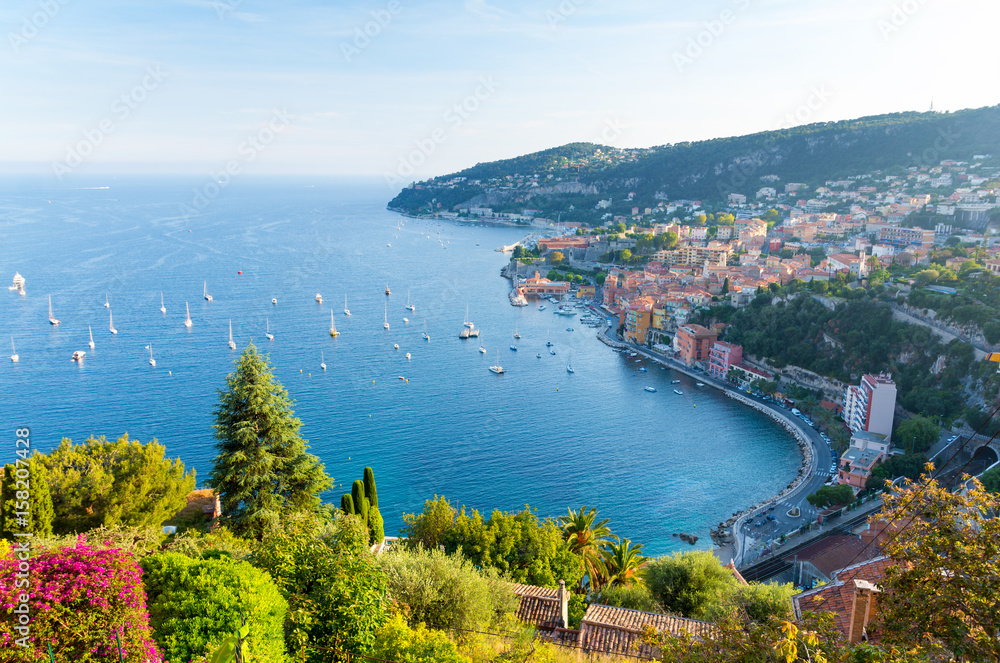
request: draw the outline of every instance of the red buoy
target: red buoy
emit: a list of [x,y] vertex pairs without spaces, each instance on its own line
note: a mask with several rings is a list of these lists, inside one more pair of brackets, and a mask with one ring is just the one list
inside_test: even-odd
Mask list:
[[243,272],[242,271],[238,271],[238,274],[241,275],[242,275]]

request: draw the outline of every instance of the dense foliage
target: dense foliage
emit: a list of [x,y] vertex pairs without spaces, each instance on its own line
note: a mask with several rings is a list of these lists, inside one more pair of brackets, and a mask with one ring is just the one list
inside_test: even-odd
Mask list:
[[368,531],[369,544],[380,544],[384,538],[384,521],[378,507],[377,489],[372,468],[364,467],[363,481],[359,480],[353,483],[351,493],[343,495],[341,499],[341,509],[345,515],[353,515],[358,517],[365,525]]
[[377,631],[372,656],[377,659],[410,663],[470,663],[469,659],[459,654],[455,645],[443,632],[428,629],[424,624],[418,624],[412,629],[400,615],[395,615]]
[[269,573],[289,605],[285,634],[290,654],[298,660],[305,656],[305,660],[316,663],[330,659],[319,650],[309,649],[317,646],[328,647],[334,642],[340,650],[359,653],[370,652],[375,643],[375,633],[387,619],[388,610],[386,577],[373,556],[367,552],[368,533],[358,516],[343,516],[329,522],[304,513],[286,518],[281,529],[270,531],[256,547],[250,560],[253,565]]
[[216,416],[215,432],[217,453],[210,478],[210,485],[220,493],[225,521],[237,535],[260,537],[267,531],[277,527],[283,515],[298,511],[317,511],[320,507],[319,493],[333,485],[318,458],[307,452],[307,444],[298,434],[301,423],[294,415],[286,390],[273,376],[268,359],[259,353],[251,342],[236,362],[236,370],[228,376],[226,390],[220,392]]
[[835,486],[822,486],[814,493],[807,496],[807,499],[810,504],[819,508],[849,504],[854,501],[855,497],[853,490],[850,485],[844,484],[839,484]]
[[[163,659],[152,639],[140,569],[131,556],[116,549],[98,550],[82,541],[59,550],[31,551],[30,573],[26,573],[28,587],[17,585],[22,553],[17,547],[0,559],[0,660],[20,663],[49,661],[48,648],[51,644],[54,660],[78,663],[104,663],[119,658],[114,634],[120,637],[125,663],[158,663]],[[27,593],[30,612],[30,630],[26,648],[14,643],[25,635],[15,630],[19,623],[17,609],[22,593]]]
[[478,569],[460,554],[449,555],[439,550],[414,549],[396,546],[380,556],[379,562],[388,577],[389,596],[402,606],[413,623],[424,623],[436,627],[476,630],[487,630],[495,621],[515,611],[517,601],[506,580],[493,568]]
[[193,471],[185,473],[182,461],[165,459],[165,448],[154,440],[146,444],[130,439],[127,433],[113,442],[103,437],[87,439],[83,444],[75,445],[68,439],[63,439],[59,446],[48,454],[39,456],[44,467],[54,510],[53,529],[58,533],[80,532],[103,525],[159,525],[186,505],[185,497],[195,487],[195,475]]
[[144,581],[149,598],[149,617],[158,643],[168,661],[187,661],[215,650],[226,636],[240,628],[244,618],[250,626],[249,644],[254,660],[264,663],[285,663],[283,625],[288,605],[269,576],[245,562],[238,562],[226,557],[211,559],[195,559],[176,553],[161,553],[143,559]]
[[[21,465],[10,464],[1,469],[0,484],[0,538],[12,539],[14,532],[30,532],[37,536],[46,536],[52,534],[53,529],[54,509],[50,489],[50,482],[40,457],[34,455]],[[19,525],[18,517],[23,518],[28,522]],[[27,513],[27,517],[16,515],[19,513]]]

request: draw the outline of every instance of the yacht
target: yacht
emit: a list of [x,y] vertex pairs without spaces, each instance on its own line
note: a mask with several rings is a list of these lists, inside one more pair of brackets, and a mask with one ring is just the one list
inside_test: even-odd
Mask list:
[[[319,304],[323,304],[323,298],[321,294],[320,293],[316,293],[315,297],[315,301]],[[346,307],[346,297],[345,299],[345,309]]]
[[272,298],[271,301],[272,305],[277,305],[277,300],[276,298]]
[[459,337],[461,339],[468,339],[469,337],[469,331],[467,328],[463,328],[460,332]]
[[326,370],[327,369],[327,365],[325,363],[325,359],[323,356],[323,352],[321,349],[321,362],[320,366],[322,370]]
[[88,325],[89,337],[89,342],[88,344],[91,349],[95,349],[95,343],[93,339],[92,330],[93,329],[89,326]]
[[387,284],[385,288],[385,295],[387,296],[391,295],[391,292],[387,282]]
[[24,287],[26,282],[23,276],[16,272],[15,273],[12,284],[9,288],[10,291],[17,291],[20,295],[24,296],[25,292]]
[[334,321],[334,313],[331,308],[331,326],[329,330],[329,334],[333,337],[339,336],[339,331],[336,329]]
[[411,355],[408,351],[405,355],[405,359],[409,360],[411,359]]
[[51,296],[50,294],[48,299],[49,303],[49,315],[48,319],[51,325],[56,325],[60,324],[60,321],[53,316],[51,300]]
[[403,317],[403,320],[404,324],[409,324],[409,319],[407,317]]
[[13,338],[11,336],[12,354],[10,358],[13,363],[17,363],[19,360],[19,356],[15,348]]
[[545,310],[546,307],[544,305],[540,305],[538,308],[539,311],[541,311]]
[[549,353],[551,355],[556,355],[556,352],[554,350],[550,350]]
[[648,386],[646,388],[645,386],[645,391],[652,393],[656,393],[656,389],[654,387]]
[[236,349],[236,345],[233,339],[232,330],[231,319],[229,322],[229,338],[228,345],[232,351]]
[[166,309],[163,300],[163,295],[161,290],[161,305],[160,310],[162,314],[166,314]]
[[570,373],[575,373],[575,371],[572,366],[573,365],[567,365],[567,372]]
[[189,306],[187,302],[186,303],[186,313],[187,311],[186,319],[184,323],[186,327],[190,328],[192,327],[192,323],[190,315]]
[[705,384],[701,382],[696,382],[696,386],[701,387],[705,386]]
[[408,288],[408,291],[406,309],[412,312],[415,311],[415,306],[410,303],[410,292]]
[[677,389],[675,389],[673,390],[675,394],[682,395],[683,392]]
[[269,328],[269,319],[266,318],[266,331],[265,335],[267,339],[273,341],[274,339],[274,335],[270,333]]
[[203,285],[203,295],[205,300],[210,302],[213,301],[213,297],[207,292],[207,281],[205,281]]
[[153,357],[152,352],[151,343],[147,346],[150,352],[149,364],[154,367],[156,366],[156,362],[154,358]]
[[114,327],[113,322],[113,313],[109,308],[109,330],[111,334],[117,334],[118,332],[116,328]]
[[542,357],[541,353],[536,353],[536,358],[542,358]]
[[504,373],[504,369],[502,367],[499,362],[499,350],[497,353],[497,361],[495,365],[489,367],[490,371],[496,374],[500,374]]
[[87,352],[83,351],[78,351],[80,350],[73,352],[72,358],[73,360],[78,362],[82,361]]

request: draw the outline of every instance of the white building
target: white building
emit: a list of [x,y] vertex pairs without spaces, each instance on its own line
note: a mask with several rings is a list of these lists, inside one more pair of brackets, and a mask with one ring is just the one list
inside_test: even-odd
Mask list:
[[866,374],[862,377],[860,386],[849,385],[845,392],[844,420],[853,432],[865,431],[891,437],[896,397],[896,386],[891,378],[891,374]]

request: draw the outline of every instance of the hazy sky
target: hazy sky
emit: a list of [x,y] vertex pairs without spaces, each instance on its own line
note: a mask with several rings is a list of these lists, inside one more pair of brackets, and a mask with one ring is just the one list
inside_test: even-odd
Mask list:
[[237,0],[5,0],[0,11],[5,43],[0,44],[0,158],[5,170],[61,171],[65,177],[106,169],[215,172],[235,162],[243,172],[376,174],[408,181],[576,141],[598,142],[620,147],[645,146],[741,134],[791,125],[907,110],[945,110],[998,104],[1000,53],[995,44],[1000,4],[994,0],[725,0],[718,2],[603,0],[321,2]]

